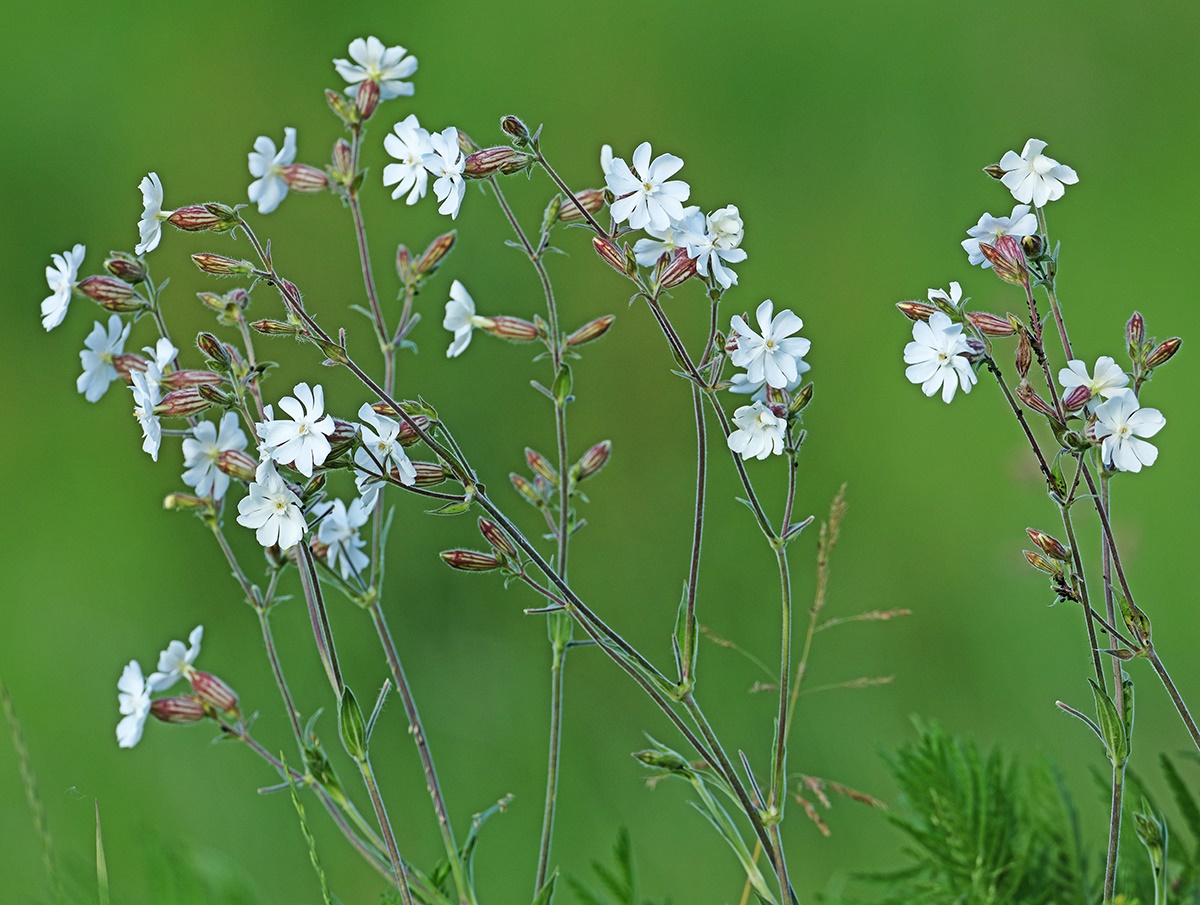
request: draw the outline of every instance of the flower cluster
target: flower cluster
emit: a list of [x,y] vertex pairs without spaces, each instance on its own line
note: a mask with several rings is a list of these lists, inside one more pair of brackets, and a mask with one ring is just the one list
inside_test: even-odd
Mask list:
[[[128,748],[135,746],[141,739],[147,718],[152,714],[166,721],[182,722],[182,720],[166,720],[164,713],[171,709],[151,700],[151,694],[168,690],[182,678],[191,681],[201,675],[193,666],[200,652],[203,627],[198,625],[189,635],[187,644],[173,639],[159,655],[157,670],[146,677],[138,660],[131,660],[124,668],[118,682],[118,707],[122,717],[115,730],[119,747]],[[206,715],[203,700],[197,696],[191,700],[195,705],[197,720]],[[221,706],[220,710],[231,710],[233,707]],[[204,686],[204,679],[195,684]],[[228,704],[227,700],[223,698],[220,704]]]

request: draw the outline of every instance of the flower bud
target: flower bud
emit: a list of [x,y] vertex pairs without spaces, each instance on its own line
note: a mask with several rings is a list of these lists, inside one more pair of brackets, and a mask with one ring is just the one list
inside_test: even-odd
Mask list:
[[614,242],[605,237],[597,236],[593,238],[593,246],[601,258],[618,272],[627,276],[632,276],[636,271],[636,262],[631,263],[629,256]]
[[986,345],[980,340],[974,337],[970,337],[965,340],[968,347],[967,357],[969,362],[976,364],[986,356]]
[[219,453],[216,462],[217,468],[223,473],[236,480],[247,482],[251,482],[255,480],[258,463],[253,457],[241,450],[224,450]]
[[528,446],[525,450],[525,457],[528,465],[535,474],[540,476],[553,486],[558,486],[559,480],[557,472],[546,458]]
[[615,319],[615,315],[606,315],[591,321],[568,336],[565,343],[569,347],[577,347],[598,339],[608,331]]
[[216,372],[208,370],[196,370],[189,369],[174,371],[163,376],[160,382],[163,387],[174,390],[190,387],[199,387],[203,385],[219,385],[223,379],[222,375]]
[[167,393],[163,398],[153,409],[153,414],[165,417],[188,417],[208,409],[213,403],[204,397],[198,387],[188,387]]
[[421,277],[428,276],[435,272],[442,260],[451,250],[456,242],[457,234],[456,229],[439,236],[427,247],[413,269],[416,276]]
[[334,144],[331,156],[333,178],[344,185],[349,185],[353,180],[355,175],[354,170],[351,145],[343,138],[339,138]]
[[482,572],[491,571],[500,567],[500,561],[493,555],[470,550],[456,549],[455,550],[443,551],[440,555],[445,563],[456,570]]
[[583,480],[596,474],[604,467],[611,455],[612,444],[611,440],[604,440],[588,449],[576,464],[578,480]]
[[1172,337],[1158,345],[1150,354],[1145,361],[1145,366],[1147,370],[1156,368],[1165,363],[1175,355],[1179,349],[1182,341],[1180,337]]
[[348,450],[358,436],[357,425],[335,418],[333,432],[327,436],[331,448],[330,456],[335,457]]
[[904,301],[896,303],[896,307],[911,321],[928,321],[929,317],[937,310],[934,306],[925,302],[917,301]]
[[500,125],[501,129],[507,134],[513,138],[518,147],[524,147],[529,145],[532,140],[532,136],[527,127],[522,120],[514,115],[507,115],[501,118]]
[[396,440],[404,447],[409,447],[421,441],[421,433],[427,432],[431,424],[430,419],[423,415],[418,414],[409,416],[412,424],[401,420]]
[[985,258],[990,262],[995,273],[1001,280],[1018,285],[1028,286],[1029,278],[1024,253],[1020,244],[1014,237],[1006,235],[998,238],[995,244],[980,243],[980,249]]
[[1016,390],[1017,397],[1031,410],[1054,420],[1059,421],[1058,416],[1054,409],[1036,393],[1027,380],[1022,379]]
[[177,209],[167,218],[167,222],[178,229],[190,232],[215,231],[220,229],[226,225],[220,217],[214,214],[201,205],[193,205]]
[[1045,573],[1053,575],[1061,574],[1061,568],[1047,559],[1038,552],[1027,550],[1022,552],[1029,564],[1034,568]]
[[469,155],[479,150],[479,146],[461,129],[457,129],[457,142],[461,152],[465,155]]
[[413,280],[412,263],[411,253],[405,244],[400,244],[397,249],[396,262],[397,273],[402,284],[406,286]]
[[371,118],[380,101],[380,90],[378,82],[373,78],[368,78],[359,83],[355,101],[359,121],[365,122]]
[[[439,463],[415,461],[411,463],[416,473],[415,486],[424,487],[435,486],[444,482],[448,476],[443,465]],[[392,474],[395,479],[399,480],[398,470],[393,469]]]
[[648,750],[633,752],[633,756],[645,765],[674,772],[687,773],[693,772],[691,767],[683,757],[674,751]]
[[1015,355],[1015,366],[1018,373],[1021,378],[1025,378],[1030,370],[1032,359],[1032,346],[1027,332],[1022,328],[1019,332],[1018,346]]
[[1041,257],[1045,249],[1045,244],[1041,234],[1032,234],[1021,238],[1021,246],[1027,258],[1034,259]]
[[788,409],[789,417],[796,415],[804,409],[812,400],[814,393],[814,384],[811,381],[800,389],[792,398],[788,405]]
[[200,351],[210,360],[219,366],[228,367],[230,360],[229,356],[220,340],[212,334],[207,332],[202,332],[197,335],[196,344]]
[[191,256],[197,267],[204,272],[219,275],[253,275],[256,270],[250,262],[242,260],[240,261],[226,256],[213,253],[199,253]]
[[563,200],[559,208],[557,218],[560,222],[569,223],[584,219],[584,211],[593,214],[602,209],[607,201],[603,189],[586,189],[574,194],[579,203],[578,207],[569,197]]
[[85,278],[76,285],[76,290],[109,311],[120,313],[136,311],[147,307],[145,302],[137,296],[133,286],[122,279],[113,276],[96,275]]
[[526,170],[536,161],[532,155],[508,146],[498,146],[477,151],[467,156],[464,162],[464,177],[470,179],[486,179],[498,174],[509,175]]
[[683,247],[675,250],[669,261],[659,274],[657,281],[660,288],[665,289],[675,288],[697,273],[697,259],[691,257]]
[[500,527],[488,519],[481,518],[477,521],[479,529],[484,538],[498,551],[506,556],[515,557],[517,553],[516,548]]
[[248,324],[251,328],[263,335],[289,335],[294,336],[300,334],[301,330],[298,326],[284,322],[268,319],[264,319]]
[[993,314],[982,312],[968,312],[966,316],[970,322],[980,333],[990,336],[1006,336],[1013,335],[1016,331],[1011,321]]
[[199,698],[191,696],[174,697],[157,699],[151,702],[150,712],[156,719],[165,723],[176,724],[190,724],[198,722],[206,718],[207,714],[203,704]]
[[144,373],[148,368],[149,364],[147,360],[141,356],[133,353],[126,353],[113,357],[112,363],[119,376],[127,382],[131,381],[130,375],[132,371],[139,371]]
[[521,343],[534,341],[539,338],[538,328],[534,323],[513,317],[505,316],[497,316],[480,319],[479,328],[489,334],[513,343]]
[[280,173],[281,177],[291,190],[301,193],[315,193],[323,191],[329,187],[329,179],[326,173],[322,170],[306,164],[292,164],[281,168]]
[[1083,408],[1092,399],[1092,392],[1090,387],[1085,385],[1080,385],[1071,389],[1071,391],[1065,394],[1062,401],[1065,409],[1070,412],[1074,412]]
[[122,279],[131,284],[136,284],[145,281],[146,271],[142,264],[135,258],[126,253],[113,251],[104,263],[105,269],[114,276]]
[[1001,180],[1007,171],[1002,168],[999,164],[994,164],[984,168],[983,172],[995,180]]
[[1145,337],[1145,325],[1143,317],[1138,311],[1134,311],[1126,325],[1125,334],[1130,356],[1136,359]]
[[181,493],[173,493],[166,496],[163,501],[163,509],[170,511],[191,511],[206,508],[208,504],[208,500],[193,495]]
[[238,708],[238,698],[235,692],[222,680],[211,674],[198,671],[191,671],[187,676],[193,690],[202,701],[220,711],[228,713],[235,713]]
[[1070,557],[1070,552],[1060,541],[1042,531],[1027,527],[1027,533],[1030,538],[1047,556],[1060,561],[1068,561]]
[[352,108],[347,99],[342,93],[331,90],[326,90],[325,95],[328,104],[333,112],[348,125],[352,124],[357,121],[357,112]]
[[532,484],[522,476],[516,473],[510,473],[510,480],[517,492],[528,502],[540,508],[543,504],[543,499],[537,492]]

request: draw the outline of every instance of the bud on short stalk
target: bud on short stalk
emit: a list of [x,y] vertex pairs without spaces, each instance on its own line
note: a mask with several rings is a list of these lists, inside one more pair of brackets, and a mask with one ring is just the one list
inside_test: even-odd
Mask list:
[[365,122],[371,118],[378,106],[380,99],[380,90],[378,82],[370,77],[359,83],[356,94],[355,103],[359,121]]
[[323,170],[307,164],[292,164],[282,168],[279,172],[281,177],[291,190],[301,193],[316,193],[326,190],[329,186],[329,178]]
[[137,259],[126,253],[113,251],[104,263],[105,269],[112,275],[132,284],[136,284],[144,281],[146,276],[145,268]]
[[1126,325],[1125,334],[1130,357],[1136,360],[1145,338],[1145,325],[1143,316],[1138,311],[1134,311]]
[[350,104],[346,97],[340,92],[326,89],[325,96],[328,104],[333,112],[348,125],[353,124],[357,119],[357,114]]
[[199,698],[194,696],[181,696],[156,699],[151,703],[150,714],[161,722],[172,724],[192,724],[205,719],[208,715],[203,704]]
[[1043,237],[1037,233],[1022,237],[1020,244],[1023,251],[1028,259],[1038,259],[1043,256],[1045,249],[1045,243]]
[[445,234],[438,236],[426,249],[418,260],[413,269],[416,276],[423,277],[433,274],[436,270],[445,256],[452,250],[457,238],[457,232],[453,230]]
[[1056,575],[1061,574],[1061,567],[1049,560],[1040,553],[1036,551],[1025,550],[1023,553],[1028,563],[1034,568],[1047,574]]
[[533,138],[528,128],[523,121],[514,115],[507,115],[501,118],[500,125],[501,129],[512,138],[518,147],[525,147],[529,145]]
[[[414,461],[412,465],[416,474],[414,485],[418,487],[430,487],[443,483],[448,477],[445,467],[441,463]],[[393,469],[391,473],[395,480],[400,481],[398,470]]]
[[396,440],[404,447],[408,447],[420,442],[422,433],[427,432],[431,425],[430,419],[423,415],[418,414],[409,416],[412,423],[401,421]]
[[193,670],[187,676],[193,690],[200,700],[220,711],[227,713],[236,713],[238,708],[238,698],[235,692],[224,682],[212,674]]
[[228,367],[230,360],[229,356],[220,340],[212,334],[207,332],[202,332],[197,335],[196,344],[199,350],[210,360],[223,367]]
[[95,302],[108,311],[119,313],[138,311],[147,307],[146,301],[137,296],[132,285],[121,279],[113,276],[96,275],[87,277],[76,285],[76,291]]
[[258,463],[252,456],[240,450],[224,450],[219,453],[216,462],[217,468],[223,473],[237,480],[251,482],[255,480]]
[[271,319],[263,319],[249,324],[249,326],[257,332],[264,335],[284,335],[295,336],[301,333],[301,328],[296,325]]
[[615,315],[606,315],[591,321],[568,336],[565,343],[569,347],[578,347],[598,339],[607,332],[615,320]]
[[248,261],[234,259],[226,256],[213,253],[200,253],[192,255],[192,259],[198,268],[204,272],[217,275],[238,275],[249,276],[254,274],[255,270],[254,266]]
[[1058,416],[1054,409],[1044,400],[1039,396],[1027,380],[1022,379],[1016,390],[1016,395],[1028,408],[1057,422]]
[[531,448],[526,447],[525,456],[527,463],[533,472],[544,479],[553,486],[558,486],[559,479],[557,472],[544,456]]
[[163,501],[163,509],[170,511],[192,511],[207,508],[208,500],[193,495],[181,493],[174,493],[166,496]]
[[1018,346],[1015,355],[1015,366],[1019,376],[1023,379],[1026,377],[1030,369],[1032,361],[1032,346],[1027,332],[1022,328],[1019,332]]
[[632,262],[627,254],[613,241],[605,237],[598,236],[593,238],[593,244],[596,251],[605,262],[618,272],[627,276],[632,276],[636,271],[636,261]]
[[1066,410],[1071,412],[1075,412],[1083,408],[1092,398],[1092,391],[1090,386],[1080,385],[1073,388],[1063,396],[1063,405]]
[[539,338],[539,332],[537,327],[534,323],[513,317],[505,316],[481,318],[480,329],[489,334],[513,343],[521,343],[534,341]]
[[675,752],[671,751],[647,750],[633,752],[633,756],[645,765],[678,773],[692,773],[692,768],[684,758]]
[[603,189],[586,189],[576,193],[575,198],[579,201],[579,206],[569,198],[563,199],[558,211],[557,218],[559,222],[567,223],[576,222],[584,219],[584,212],[594,214],[603,208],[606,202],[606,197]]
[[1027,528],[1027,533],[1032,542],[1036,544],[1047,556],[1059,561],[1069,561],[1071,552],[1057,539],[1037,529]]
[[986,358],[987,346],[980,340],[974,337],[970,337],[965,340],[968,347],[967,357],[969,362],[976,364]]
[[697,259],[690,257],[685,249],[681,248],[675,250],[665,266],[663,266],[657,277],[657,283],[661,289],[673,289],[697,274]]
[[[205,385],[219,385],[223,379],[221,374],[208,370],[179,370],[163,376],[160,384],[170,390],[174,390]],[[220,350],[224,352],[224,346]]]
[[514,473],[510,473],[510,480],[517,492],[528,502],[539,507],[543,505],[543,499],[537,492],[532,484],[521,475]]
[[992,266],[992,269],[998,277],[1006,282],[1027,287],[1029,283],[1029,275],[1023,250],[1020,244],[1014,237],[1006,235],[998,238],[993,246],[982,242],[979,249]]
[[181,231],[196,232],[228,230],[230,227],[223,218],[211,212],[204,205],[191,205],[176,210],[167,218],[167,222]]
[[993,314],[982,312],[968,312],[966,316],[972,325],[981,333],[988,336],[1007,336],[1012,335],[1016,332],[1011,320]]
[[144,358],[134,353],[126,353],[113,357],[112,363],[119,376],[127,382],[131,381],[130,373],[134,371],[146,372],[150,363]]
[[467,156],[481,149],[462,129],[457,130],[457,142],[460,149],[464,156]]
[[937,310],[933,305],[924,302],[916,301],[904,301],[896,303],[896,307],[911,321],[928,321],[929,317]]
[[1002,168],[999,164],[994,164],[984,168],[983,172],[992,178],[998,181],[1001,180],[1007,171]]
[[577,475],[577,480],[584,480],[596,474],[602,469],[609,459],[611,454],[612,444],[611,440],[604,440],[588,449],[575,466],[578,470]]
[[444,562],[452,568],[462,571],[487,572],[499,568],[501,562],[493,555],[470,550],[456,549],[455,550],[443,551],[440,555]]
[[1150,354],[1146,359],[1145,364],[1146,369],[1153,369],[1158,367],[1170,360],[1179,350],[1182,340],[1178,337],[1172,337],[1158,345]]
[[500,553],[508,557],[515,557],[518,551],[501,528],[489,519],[479,518],[478,523],[479,530],[486,541]]
[[339,138],[334,145],[331,156],[332,168],[335,179],[344,185],[348,185],[353,179],[355,175],[353,168],[352,153],[351,145],[344,138]]
[[213,402],[205,398],[198,387],[188,387],[167,393],[163,398],[153,409],[153,414],[165,417],[188,417],[206,410],[212,406]]
[[497,175],[508,175],[527,170],[536,160],[531,154],[506,146],[498,146],[477,151],[467,156],[464,162],[464,177],[470,179],[485,179]]

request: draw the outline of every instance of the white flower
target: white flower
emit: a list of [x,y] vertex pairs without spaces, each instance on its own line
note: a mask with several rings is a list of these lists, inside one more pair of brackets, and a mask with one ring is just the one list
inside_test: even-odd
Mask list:
[[193,665],[198,656],[203,632],[203,626],[198,626],[189,634],[187,647],[179,640],[172,640],[159,656],[157,670],[146,679],[148,690],[156,692],[166,690],[194,669]]
[[277,151],[273,140],[266,136],[259,136],[254,143],[254,150],[248,156],[249,172],[256,178],[249,186],[248,195],[250,202],[258,204],[259,214],[267,214],[275,210],[288,192],[288,185],[282,175],[282,169],[294,162],[296,155],[296,129],[286,126],[283,148]]
[[928,323],[918,320],[913,327],[913,342],[908,343],[904,351],[904,361],[909,364],[905,374],[912,383],[920,384],[926,396],[931,396],[941,387],[943,400],[949,404],[960,384],[964,393],[969,393],[977,378],[966,356],[970,350],[960,324],[953,324],[947,315],[940,311],[931,313]]
[[602,145],[600,159],[602,172],[606,179],[612,170],[612,166],[614,158],[611,145],[606,144]]
[[411,485],[416,481],[416,472],[404,449],[398,441],[399,426],[397,422],[374,411],[370,404],[364,403],[358,413],[361,420],[360,433],[363,446],[355,451],[356,483],[362,499],[362,506],[368,511],[373,509],[386,474],[395,469],[402,484]]
[[138,223],[140,241],[135,247],[135,253],[140,255],[154,250],[160,242],[162,221],[170,214],[164,214],[162,206],[163,198],[163,190],[161,182],[156,173],[152,172],[141,180],[139,187],[143,197],[143,213]]
[[[406,48],[399,46],[385,48],[380,40],[373,36],[365,38],[354,39],[349,46],[348,53],[355,63],[336,58],[333,62],[338,74],[352,86],[369,79],[379,84],[381,101],[403,96],[411,96],[414,92],[413,84],[402,80],[412,75],[418,67],[418,58],[406,56]],[[350,86],[345,93],[352,94],[357,90]]]
[[783,453],[787,425],[786,420],[777,416],[762,402],[756,401],[750,405],[738,408],[735,412],[733,420],[738,429],[731,432],[727,439],[729,449],[745,458],[765,459],[770,455]]
[[927,295],[931,303],[936,304],[939,300],[953,307],[958,308],[962,299],[962,290],[959,283],[952,281],[949,285],[949,291],[945,290],[932,288],[928,290]]
[[706,277],[711,269],[713,279],[724,289],[737,284],[737,275],[727,264],[738,263],[746,259],[747,253],[739,247],[745,231],[737,206],[731,205],[707,215],[703,232],[687,234],[686,241],[688,255],[696,260],[698,273]]
[[369,556],[361,551],[366,542],[360,537],[358,529],[367,521],[370,511],[360,499],[353,499],[348,508],[340,499],[334,501],[330,510],[321,521],[318,531],[318,539],[328,547],[326,562],[329,568],[340,571],[343,579],[348,580],[354,575],[359,575],[370,562]]
[[631,228],[640,229],[650,226],[662,232],[684,217],[683,202],[689,198],[690,189],[687,183],[678,180],[666,181],[685,164],[678,156],[663,154],[651,161],[651,144],[643,141],[634,151],[632,168],[622,159],[613,159],[605,175],[607,186],[616,198],[610,208],[613,218],[619,223],[627,220]]
[[42,325],[47,332],[59,325],[66,315],[78,273],[86,251],[85,246],[77,243],[70,251],[52,255],[53,267],[46,267],[46,279],[52,294],[41,302]]
[[150,357],[145,373],[147,381],[155,386],[159,393],[159,401],[164,390],[163,379],[166,371],[175,360],[178,354],[178,350],[167,337],[159,337],[154,347],[143,347],[143,351]]
[[307,527],[301,507],[301,501],[278,473],[272,460],[264,459],[257,469],[255,481],[250,484],[249,495],[239,502],[237,523],[256,531],[256,539],[264,548],[276,544],[285,551],[300,541]]
[[124,343],[128,337],[131,325],[123,323],[119,315],[113,314],[109,319],[107,330],[98,322],[94,322],[94,328],[85,340],[85,350],[79,352],[84,371],[77,379],[77,389],[90,402],[96,402],[103,396],[111,383],[118,375],[113,363],[114,357],[123,353]]
[[285,465],[289,464],[306,477],[312,476],[314,466],[322,465],[332,449],[327,436],[333,433],[335,428],[334,418],[324,414],[323,388],[319,384],[311,388],[306,382],[294,386],[295,398],[285,395],[278,405],[292,420],[274,419],[272,411],[267,411],[267,420],[256,424],[262,452],[271,459]]
[[161,442],[161,425],[153,410],[162,398],[157,384],[148,380],[146,374],[132,369],[131,376],[135,407],[134,413],[142,428],[143,434],[142,449],[156,461]]
[[447,357],[458,357],[470,344],[473,327],[484,325],[488,320],[475,314],[476,309],[472,298],[457,278],[452,284],[450,291],[450,300],[446,303],[443,327],[454,333],[454,338],[447,351]]
[[660,230],[647,226],[644,231],[652,238],[644,238],[637,240],[633,249],[637,263],[641,266],[648,267],[654,266],[663,254],[672,254],[676,249],[685,247],[693,236],[702,237],[705,231],[705,217],[698,206],[689,206],[683,209],[683,216],[679,221],[673,222],[665,229]]
[[393,133],[384,137],[384,147],[388,154],[400,162],[387,164],[383,171],[383,186],[396,185],[391,197],[396,200],[407,190],[406,204],[414,205],[427,192],[428,174],[423,162],[425,156],[433,153],[429,132],[420,126],[415,114],[410,114],[406,119],[394,125]]
[[[731,379],[730,392],[750,395],[753,401],[766,401],[767,395],[767,384],[765,379],[758,382],[750,381],[746,373],[735,373]],[[803,382],[803,375],[812,367],[802,359],[796,359],[797,375],[795,379],[788,382],[782,389],[790,393],[799,387]]]
[[[1064,396],[1070,393],[1077,386],[1088,386],[1093,400],[1098,396],[1109,399],[1129,383],[1129,375],[1109,356],[1101,356],[1096,361],[1094,378],[1089,376],[1085,362],[1078,360],[1068,361],[1068,367],[1060,370],[1058,377],[1064,389]],[[1089,400],[1088,410],[1092,411],[1096,406]]]
[[986,269],[992,266],[980,250],[980,242],[992,245],[1001,237],[1006,235],[1011,236],[1018,240],[1036,233],[1038,228],[1037,218],[1030,210],[1029,205],[1022,204],[1014,206],[1010,217],[993,217],[988,211],[981,217],[976,225],[967,231],[970,238],[959,243],[968,254],[969,263]]
[[731,332],[736,335],[737,348],[729,355],[733,365],[747,369],[747,380],[755,384],[764,381],[773,388],[783,388],[796,379],[800,372],[798,363],[811,347],[809,339],[790,336],[802,328],[803,321],[788,308],[772,318],[773,302],[768,298],[758,306],[756,317],[761,333],[753,331],[739,314],[731,318]]
[[1046,203],[1061,198],[1064,193],[1064,185],[1077,184],[1078,176],[1072,168],[1042,154],[1047,142],[1031,138],[1026,143],[1020,155],[1008,150],[1001,159],[999,165],[1005,172],[1000,181],[1008,188],[1017,201],[1026,204],[1030,203],[1039,208],[1044,207]]
[[1152,437],[1165,426],[1166,420],[1157,409],[1144,409],[1139,407],[1138,399],[1131,389],[1115,390],[1107,401],[1097,406],[1095,413],[1096,421],[1092,428],[1095,438],[1102,441],[1102,459],[1107,466],[1122,471],[1139,472],[1143,466],[1150,466],[1155,462],[1158,454],[1156,447],[1139,438]]
[[194,488],[197,495],[202,497],[211,496],[215,499],[223,499],[231,478],[217,467],[217,461],[221,453],[228,450],[244,450],[248,441],[240,427],[238,417],[234,412],[226,412],[218,427],[209,421],[200,422],[192,429],[192,438],[183,439],[182,448],[186,470],[181,477],[186,485]]
[[118,683],[118,692],[119,711],[123,716],[116,729],[116,736],[120,748],[133,748],[141,738],[146,720],[150,711],[150,690],[144,679],[140,665],[137,661],[130,661],[124,668]]
[[456,218],[465,193],[465,182],[463,176],[465,165],[465,159],[459,146],[457,129],[451,125],[440,133],[432,133],[429,138],[432,151],[423,156],[422,162],[426,169],[436,177],[433,188],[435,195],[440,202],[439,213],[451,215],[452,219]]

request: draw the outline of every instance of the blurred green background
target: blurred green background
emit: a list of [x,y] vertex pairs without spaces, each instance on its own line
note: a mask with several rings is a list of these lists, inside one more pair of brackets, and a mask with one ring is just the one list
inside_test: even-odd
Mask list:
[[[811,4],[457,3],[88,4],[48,0],[11,6],[0,42],[5,128],[0,131],[0,229],[8,320],[1,466],[8,515],[0,524],[0,675],[12,691],[60,850],[86,869],[96,801],[103,820],[115,901],[150,901],[150,862],[175,845],[250,877],[266,903],[317,902],[321,897],[287,797],[254,795],[273,776],[235,746],[209,746],[210,731],[152,725],[135,751],[115,747],[115,680],[130,657],[149,663],[166,641],[205,624],[204,665],[239,688],[269,746],[289,745],[253,619],[202,527],[158,505],[181,482],[177,442],[149,461],[119,387],[93,407],[74,392],[79,349],[99,310],[77,298],[63,327],[46,336],[37,320],[49,255],[83,241],[91,274],[107,251],[135,244],[141,176],[157,170],[169,205],[246,199],[246,155],[256,136],[297,126],[301,161],[322,165],[339,130],[320,93],[341,83],[329,62],[360,34],[406,45],[420,60],[415,97],[383,104],[368,136],[366,216],[383,297],[396,290],[390,261],[400,240],[417,249],[448,225],[429,201],[409,209],[378,190],[384,133],[411,111],[430,129],[454,124],[488,144],[503,113],[545,124],[546,151],[575,186],[597,185],[602,142],[627,155],[640,140],[681,155],[696,204],[738,204],[747,224],[741,284],[727,296],[726,317],[770,297],[804,317],[816,389],[801,472],[800,511],[822,517],[840,483],[848,482],[849,515],[835,560],[830,615],[910,607],[911,618],[819,635],[809,678],[815,686],[865,675],[895,675],[888,686],[803,698],[789,766],[892,798],[880,753],[912,737],[910,714],[1065,764],[1099,851],[1103,807],[1087,773],[1103,753],[1053,702],[1086,703],[1088,662],[1078,611],[1058,606],[1020,556],[1027,524],[1054,530],[1056,520],[998,395],[986,382],[948,407],[905,382],[900,354],[910,330],[891,305],[957,279],[985,310],[1019,309],[1019,295],[967,263],[958,243],[984,210],[1007,215],[1013,200],[979,170],[1034,135],[1082,177],[1048,213],[1062,248],[1061,289],[1078,353],[1120,355],[1125,317],[1140,308],[1152,333],[1189,340],[1146,397],[1167,416],[1158,465],[1115,483],[1116,523],[1136,592],[1155,620],[1157,644],[1185,694],[1200,702],[1196,639],[1197,387],[1195,257],[1200,238],[1195,172],[1198,5],[1055,2],[1016,8],[945,2]],[[476,543],[473,520],[434,520],[402,497],[393,539],[388,606],[460,833],[470,815],[510,791],[515,803],[486,830],[479,857],[480,888],[488,901],[523,901],[532,886],[543,786],[548,654],[541,621],[520,615],[530,596],[441,567],[437,550]],[[626,308],[627,286],[593,259],[584,233],[564,232],[551,264],[568,328],[611,311],[617,326],[578,366],[570,429],[574,452],[608,436],[614,459],[593,485],[571,565],[577,587],[611,623],[663,662],[686,565],[694,453],[689,398],[644,307]],[[739,869],[676,787],[647,788],[630,752],[644,746],[643,732],[682,745],[629,681],[593,650],[569,660],[561,807],[554,861],[578,877],[630,826],[647,895],[679,902],[736,900]],[[459,248],[419,302],[421,355],[402,358],[402,393],[429,397],[528,531],[538,526],[505,485],[525,446],[552,447],[551,412],[527,382],[548,372],[525,351],[479,335],[462,359],[447,362],[440,314],[451,278],[463,280],[482,312],[531,317],[541,296],[490,198],[471,190],[458,220]],[[736,495],[728,461],[715,459],[701,593],[702,621],[772,663],[777,656],[773,562]],[[346,323],[357,349],[370,349],[365,322],[343,310],[362,300],[349,217],[331,196],[293,196],[261,223],[282,268],[329,327]],[[796,808],[786,828],[800,893],[838,888],[852,872],[897,865],[896,836],[875,813],[837,800],[825,840]],[[736,655],[707,645],[699,694],[728,742],[766,769],[773,704],[745,690],[762,676]],[[409,858],[428,867],[439,845],[413,749],[397,706],[389,708],[377,758]],[[0,743],[0,868],[8,901],[26,901],[43,887],[38,852],[12,750]],[[196,250],[245,252],[225,239],[168,232],[152,259],[159,276],[172,276],[167,312],[177,338],[211,327],[192,293],[210,287],[185,258]],[[1183,749],[1188,739],[1148,670],[1134,663],[1140,694],[1134,768],[1150,775],[1157,752]],[[309,710],[326,702],[303,611],[293,603],[275,621],[298,699]],[[333,888],[347,902],[373,902],[382,886],[309,806]],[[334,613],[352,684],[365,690],[384,678],[366,626],[340,605]],[[509,195],[532,227],[552,191],[542,178],[511,181]],[[262,351],[290,363],[268,389],[276,398],[314,367],[282,341]],[[703,328],[702,294],[694,285],[677,293],[669,310],[691,337]],[[333,410],[347,417],[364,398],[344,373],[321,372]],[[811,600],[814,531],[793,548],[799,605]],[[778,463],[750,463],[766,494],[778,493]],[[252,314],[274,313],[272,292],[258,290]],[[257,556],[248,532],[236,532],[243,553]],[[128,346],[149,343],[147,323]]]

